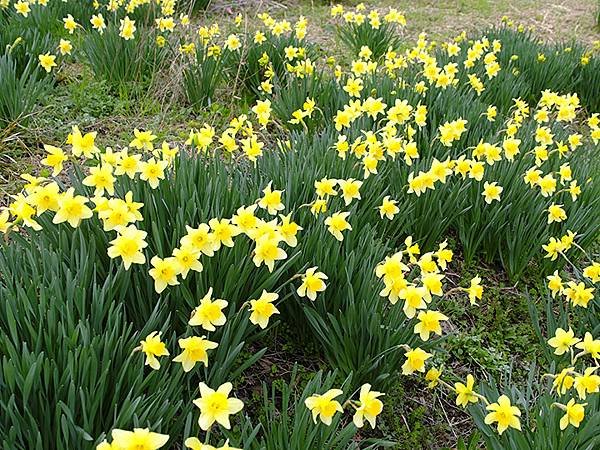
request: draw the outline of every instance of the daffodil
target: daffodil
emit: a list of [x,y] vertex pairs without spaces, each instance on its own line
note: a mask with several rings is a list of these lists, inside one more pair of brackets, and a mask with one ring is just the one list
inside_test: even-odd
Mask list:
[[447,263],[451,262],[453,257],[453,251],[447,247],[448,245],[447,241],[443,241],[439,246],[438,250],[434,254],[437,259],[439,267],[443,270],[446,270],[447,266]]
[[327,199],[325,198],[317,198],[311,205],[311,213],[316,216],[327,211]]
[[563,395],[570,389],[572,388],[574,383],[574,379],[572,375],[575,367],[568,367],[563,369],[559,374],[553,375],[553,388],[558,394]]
[[185,280],[190,270],[197,272],[202,272],[203,268],[202,264],[199,260],[200,255],[200,251],[191,246],[182,246],[173,250],[173,256],[176,260],[179,266],[181,276]]
[[179,285],[177,277],[181,271],[181,269],[177,259],[173,257],[162,259],[155,255],[151,260],[152,267],[149,271],[150,276],[154,279],[154,283],[155,291],[160,294],[165,290],[167,286]]
[[223,312],[223,309],[229,305],[227,301],[220,299],[212,299],[213,288],[211,287],[205,296],[200,301],[200,305],[193,310],[191,317],[188,323],[192,326],[201,326],[207,331],[215,331],[217,326],[223,326],[226,322],[226,317]]
[[234,34],[230,34],[227,38],[225,45],[225,49],[226,48],[231,51],[235,51],[239,49],[241,47],[241,43],[238,37]]
[[73,156],[78,157],[82,155],[86,158],[91,158],[100,151],[95,144],[96,132],[92,132],[82,135],[78,127],[74,126],[67,139],[67,143],[71,144]]
[[135,138],[130,142],[129,146],[139,149],[143,149],[151,151],[154,149],[153,141],[158,137],[150,131],[141,131],[136,128],[134,130],[134,134]]
[[158,161],[151,157],[149,160],[140,164],[140,179],[144,180],[148,182],[152,189],[156,189],[158,186],[160,181],[166,177],[164,172],[168,165],[168,161]]
[[100,12],[99,14],[95,14],[91,16],[90,22],[93,28],[99,32],[101,34],[103,34],[105,29],[106,29],[106,23],[102,14]]
[[594,287],[586,287],[585,283],[581,282],[577,283],[573,281],[569,281],[563,292],[567,300],[568,300],[575,306],[579,306],[584,308],[588,308],[588,304],[594,297]]
[[127,15],[124,19],[120,19],[120,23],[119,36],[126,40],[131,40],[135,38],[136,27],[135,24],[135,20],[131,20]]
[[205,337],[192,336],[187,338],[179,339],[178,344],[183,351],[172,360],[181,363],[184,371],[187,372],[191,371],[197,362],[202,362],[204,366],[208,366],[208,351],[218,347],[218,343],[207,340]]
[[466,290],[469,296],[469,300],[471,305],[475,305],[477,300],[481,300],[483,295],[483,287],[481,284],[481,277],[477,276],[471,279],[470,286]]
[[581,404],[575,403],[575,399],[570,399],[568,403],[561,408],[565,413],[561,418],[559,424],[561,430],[565,430],[569,425],[573,425],[577,429],[583,420],[585,415],[585,408],[586,404]]
[[438,311],[430,311],[420,311],[417,317],[419,321],[414,327],[414,332],[420,335],[420,337],[423,341],[427,341],[429,338],[431,333],[441,335],[442,331],[440,322],[443,321],[448,320],[448,317]]
[[432,355],[418,347],[414,349],[409,349],[405,354],[406,360],[402,367],[402,373],[405,375],[409,375],[415,372],[425,372],[425,361],[434,355]]
[[586,400],[587,394],[598,393],[600,390],[600,376],[596,375],[595,372],[598,368],[597,366],[595,367],[590,367],[586,368],[583,374],[575,376],[574,380],[573,385],[576,390],[580,399]]
[[341,189],[344,200],[346,206],[350,205],[353,199],[361,199],[360,191],[359,191],[363,183],[362,181],[355,180],[351,178],[346,180],[338,180],[338,183]]
[[29,4],[29,3],[30,2],[21,0],[19,1],[14,3],[13,5],[18,14],[22,15],[24,17],[28,17],[28,16],[31,11]]
[[521,414],[520,410],[515,406],[511,405],[510,399],[505,395],[501,395],[498,399],[497,403],[493,403],[486,406],[486,409],[491,412],[487,414],[484,420],[486,424],[497,423],[497,430],[500,435],[510,427],[521,430],[521,427],[519,418]]
[[44,149],[48,154],[39,162],[43,165],[51,167],[53,169],[52,176],[56,177],[63,169],[63,165],[65,161],[67,161],[68,157],[61,148],[50,145],[44,145]]
[[7,233],[10,228],[11,228],[12,224],[10,220],[10,214],[8,209],[4,208],[0,208],[0,233]]
[[314,301],[316,299],[317,293],[324,291],[326,288],[326,283],[322,280],[327,280],[328,278],[324,273],[317,271],[317,266],[310,268],[302,275],[302,281],[301,285],[297,289],[297,294],[301,297],[307,296],[310,300]]
[[571,328],[567,331],[561,328],[556,328],[555,336],[549,339],[548,343],[550,346],[555,348],[554,354],[559,356],[570,350],[572,346],[580,342],[580,339],[574,336],[574,332]]
[[44,53],[46,54],[41,54],[38,56],[39,64],[47,73],[50,73],[53,67],[56,67],[57,65],[55,61],[56,60],[56,56],[49,53]]
[[258,203],[259,207],[267,210],[269,214],[274,215],[286,208],[281,201],[281,196],[284,191],[276,190],[272,190],[271,185],[272,185],[271,181],[263,191],[263,196]]
[[37,189],[27,197],[27,201],[35,208],[37,217],[47,211],[58,211],[61,198],[60,188],[57,183],[53,182],[40,187]]
[[371,384],[365,384],[361,386],[359,394],[359,401],[354,415],[353,416],[353,421],[357,428],[361,428],[364,424],[365,418],[374,430],[377,416],[383,411],[383,402],[378,398],[386,394],[371,390]]
[[334,190],[338,180],[333,179],[323,178],[320,180],[315,180],[314,185],[316,194],[320,197],[332,196],[336,196],[338,191]]
[[138,230],[135,225],[129,225],[128,227],[118,229],[118,236],[110,242],[111,245],[108,249],[108,256],[112,259],[119,257],[123,259],[125,268],[127,271],[132,264],[144,264],[146,261],[145,254],[141,251],[148,246],[145,240],[147,233],[142,230]]
[[256,114],[258,121],[261,126],[265,127],[269,121],[271,113],[271,104],[270,100],[258,100],[255,106],[252,107],[252,111]]
[[287,254],[283,249],[278,246],[281,238],[278,236],[273,237],[273,236],[266,235],[256,240],[256,246],[254,251],[253,262],[258,267],[264,263],[268,268],[270,272],[273,272],[275,261],[282,260],[287,258]]
[[104,165],[91,167],[89,170],[89,175],[81,181],[85,186],[94,187],[95,189],[94,195],[103,195],[105,191],[110,195],[114,195],[114,190],[115,178],[113,175],[113,168],[109,165]]
[[58,208],[52,222],[56,224],[67,222],[74,228],[77,228],[83,220],[91,218],[93,214],[91,209],[85,204],[89,201],[86,197],[74,194],[74,188],[70,188],[60,196],[59,201]]
[[434,367],[431,367],[427,372],[425,376],[425,380],[429,382],[428,384],[428,388],[432,389],[438,385],[441,374],[441,370]]
[[562,293],[564,288],[563,286],[563,282],[561,278],[558,273],[558,270],[555,270],[552,275],[545,277],[548,281],[547,285],[551,292],[554,299],[557,293]]
[[379,208],[379,212],[382,220],[384,216],[388,218],[386,219],[392,220],[395,215],[399,212],[399,207],[395,205],[397,205],[397,201],[392,199],[391,200],[389,196],[385,196],[383,200],[382,204]]
[[145,339],[140,342],[140,346],[135,348],[134,351],[140,351],[144,353],[146,357],[145,365],[149,365],[153,370],[160,370],[160,364],[158,357],[170,355],[164,342],[161,341],[161,333],[154,331],[148,335]]
[[258,223],[258,219],[255,214],[258,205],[254,204],[247,207],[246,206],[242,206],[237,209],[236,214],[231,217],[231,223],[236,226],[240,231],[244,233],[248,233],[256,227]]
[[257,299],[250,300],[250,309],[251,313],[250,318],[251,323],[258,325],[263,329],[267,327],[270,317],[275,314],[279,314],[279,309],[272,303],[278,299],[279,295],[275,293],[270,293],[263,289],[261,296]]
[[427,291],[424,287],[407,284],[399,293],[399,298],[404,300],[403,310],[408,319],[412,319],[415,315],[417,310],[426,308],[426,304],[425,299]]
[[593,283],[599,283],[600,281],[600,262],[593,262],[592,264],[588,266],[583,269],[583,276],[587,278]]
[[233,387],[231,383],[224,383],[215,390],[208,387],[205,383],[201,382],[199,388],[201,396],[193,401],[194,405],[200,409],[199,425],[202,430],[207,431],[216,422],[227,429],[231,428],[229,416],[237,413],[242,410],[244,405],[242,401],[238,399],[229,397]]
[[559,223],[567,219],[567,215],[561,204],[560,205],[552,203],[547,210],[548,212],[548,224],[555,222]]
[[73,47],[71,41],[64,39],[61,38],[59,42],[58,49],[61,55],[69,55],[73,49]]
[[490,204],[495,200],[500,202],[500,195],[504,189],[500,186],[498,186],[496,182],[491,183],[485,182],[484,185],[484,190],[482,194],[485,198],[485,203]]
[[321,395],[315,394],[305,399],[305,406],[311,411],[313,420],[316,425],[318,417],[324,425],[331,425],[333,417],[336,412],[343,412],[343,409],[340,403],[334,399],[343,394],[343,391],[339,389],[330,389],[330,390]]
[[78,26],[77,22],[76,22],[71,14],[68,14],[66,18],[61,19],[63,20],[64,28],[70,33],[68,34],[73,34],[75,30]]
[[186,226],[187,234],[180,241],[181,246],[190,247],[210,257],[214,256],[214,252],[220,247],[213,233],[210,232],[210,227],[206,224],[200,224],[197,228],[193,228],[187,225]]
[[291,213],[285,216],[280,214],[281,222],[279,226],[279,231],[282,238],[288,246],[292,247],[296,247],[298,242],[297,235],[299,231],[304,229],[296,223],[291,220]]
[[595,339],[590,332],[586,332],[583,340],[575,345],[576,349],[577,348],[583,351],[579,354],[585,355],[589,354],[592,358],[596,359],[600,358],[600,339]]
[[352,228],[346,219],[350,213],[348,212],[339,212],[333,214],[329,217],[325,219],[325,224],[328,228],[328,231],[339,241],[343,241],[343,236],[342,232],[346,230],[352,230]]
[[473,389],[474,383],[474,377],[470,374],[468,374],[466,380],[466,384],[460,383],[462,382],[457,382],[454,384],[454,388],[457,395],[456,400],[456,405],[460,406],[465,407],[470,403],[477,403],[479,398],[476,393]]
[[209,225],[212,231],[212,233],[215,239],[215,250],[218,250],[220,248],[221,244],[228,247],[233,247],[234,243],[233,238],[241,233],[241,230],[235,225],[231,223],[230,219],[224,219],[218,220],[220,219],[212,219],[209,221]]
[[113,429],[112,434],[112,448],[117,450],[124,449],[149,450],[156,450],[164,446],[169,439],[168,435],[161,434],[152,432],[148,429],[134,428],[134,431],[129,431],[117,429]]

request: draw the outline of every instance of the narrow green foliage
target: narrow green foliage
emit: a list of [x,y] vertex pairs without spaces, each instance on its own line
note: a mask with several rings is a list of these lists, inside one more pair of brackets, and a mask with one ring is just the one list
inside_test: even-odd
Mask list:
[[[196,53],[189,65],[184,69],[183,76],[184,87],[187,98],[194,109],[199,111],[204,107],[209,106],[213,101],[216,88],[224,78],[225,56],[221,54],[217,55],[210,55],[208,49],[205,45],[199,45],[196,49]],[[230,54],[227,51],[225,55]]]
[[384,55],[388,50],[397,50],[403,41],[401,36],[398,33],[397,26],[392,23],[385,22],[375,29],[367,20],[360,24],[350,23],[341,25],[336,28],[337,34],[340,39],[352,52],[356,57],[364,46],[371,50],[373,59],[378,59]]
[[17,63],[10,53],[0,56],[0,130],[5,128],[15,122],[19,122],[21,125],[25,123],[27,117],[34,109],[38,101],[51,85],[49,77],[40,77],[40,73],[39,69],[34,61],[30,61],[23,70],[18,70]]
[[[314,423],[309,410],[303,403],[310,395],[323,393],[334,387],[342,389],[345,393],[338,400],[343,404],[345,399],[351,397],[351,376],[347,377],[340,386],[337,372],[317,372],[302,389],[298,377],[297,366],[294,366],[289,383],[274,383],[270,388],[263,382],[263,396],[257,429],[246,424],[238,445],[245,450],[278,450],[284,448],[291,450],[320,449],[343,450],[372,450],[392,447],[395,443],[379,439],[362,439],[357,436],[358,430],[352,422],[348,422],[341,414],[335,414],[331,425],[327,426],[321,423]],[[260,427],[259,438],[253,440],[251,433],[255,434],[258,427]]]
[[[299,40],[294,36],[269,36],[265,42],[259,44],[254,42],[252,35],[245,36],[246,41],[243,49],[235,52],[230,60],[230,67],[236,81],[244,94],[251,99],[258,97],[261,93],[260,86],[261,82],[265,81],[265,72],[269,63],[274,71],[274,79],[281,80],[289,76],[286,70],[286,64],[290,63],[285,56],[285,47],[305,47],[309,56],[313,55],[313,51],[312,46],[307,46],[304,42]],[[268,57],[268,64],[261,64],[262,58],[265,53]]]
[[167,367],[169,375],[144,369],[141,355],[132,353],[133,348],[153,329],[167,329],[169,313],[164,304],[153,311],[143,329],[135,330],[124,314],[123,302],[129,290],[125,278],[115,275],[100,277],[95,269],[96,243],[84,237],[83,231],[79,230],[72,235],[59,231],[60,251],[42,240],[34,244],[16,235],[11,245],[3,246],[0,255],[0,269],[4,275],[0,285],[0,291],[3,299],[0,332],[0,345],[3,355],[0,384],[3,388],[0,395],[0,429],[3,449],[18,449],[43,448],[56,449],[89,447],[107,431],[114,427],[149,426],[155,429],[180,430],[181,423],[174,420],[189,413],[191,406],[182,402],[187,383],[178,367]]
[[155,41],[156,35],[154,30],[141,27],[137,30],[134,39],[126,40],[119,36],[119,29],[117,25],[109,25],[102,35],[93,30],[86,33],[82,43],[82,51],[89,65],[96,76],[106,80],[113,89],[119,92],[131,91],[140,94],[152,82],[157,72],[165,60],[166,49],[158,47]]
[[549,382],[541,384],[536,381],[536,377],[539,373],[534,367],[524,389],[512,387],[509,391],[502,389],[493,382],[487,383],[480,387],[480,393],[492,401],[496,401],[503,391],[511,398],[512,404],[518,406],[522,412],[521,422],[522,432],[510,428],[501,435],[484,422],[485,416],[488,412],[481,403],[468,407],[470,412],[485,444],[486,448],[494,450],[552,450],[567,449],[584,450],[596,448],[600,445],[600,437],[597,432],[600,422],[600,396],[592,395],[586,399],[585,418],[578,428],[570,426],[562,432],[559,427],[560,418],[564,415],[564,411],[552,405],[555,401],[566,403],[569,396],[557,399],[549,393]]

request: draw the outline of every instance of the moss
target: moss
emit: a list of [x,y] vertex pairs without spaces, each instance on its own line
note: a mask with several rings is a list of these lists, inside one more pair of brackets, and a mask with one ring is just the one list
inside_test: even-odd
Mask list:
[[444,348],[448,353],[445,360],[460,361],[464,372],[480,374],[486,373],[498,377],[512,366],[517,382],[525,379],[531,363],[541,356],[542,350],[529,315],[529,301],[536,301],[533,293],[543,280],[532,280],[517,287],[508,285],[504,275],[496,269],[476,264],[459,268],[461,275],[458,286],[468,286],[470,279],[477,275],[481,276],[484,289],[483,298],[477,306],[471,306],[463,294],[456,296],[449,296],[444,304],[444,312],[450,317],[456,329],[449,335],[444,344]]
[[420,405],[415,407],[415,402],[410,400],[413,393],[406,391],[411,389],[406,386],[411,383],[413,392],[415,388],[414,381],[404,377],[390,390],[386,393],[384,409],[378,421],[378,428],[385,438],[397,442],[393,449],[400,450],[432,448],[435,442],[435,436],[440,433],[445,434],[449,431],[439,421],[433,425],[425,420],[434,412],[430,409]]

